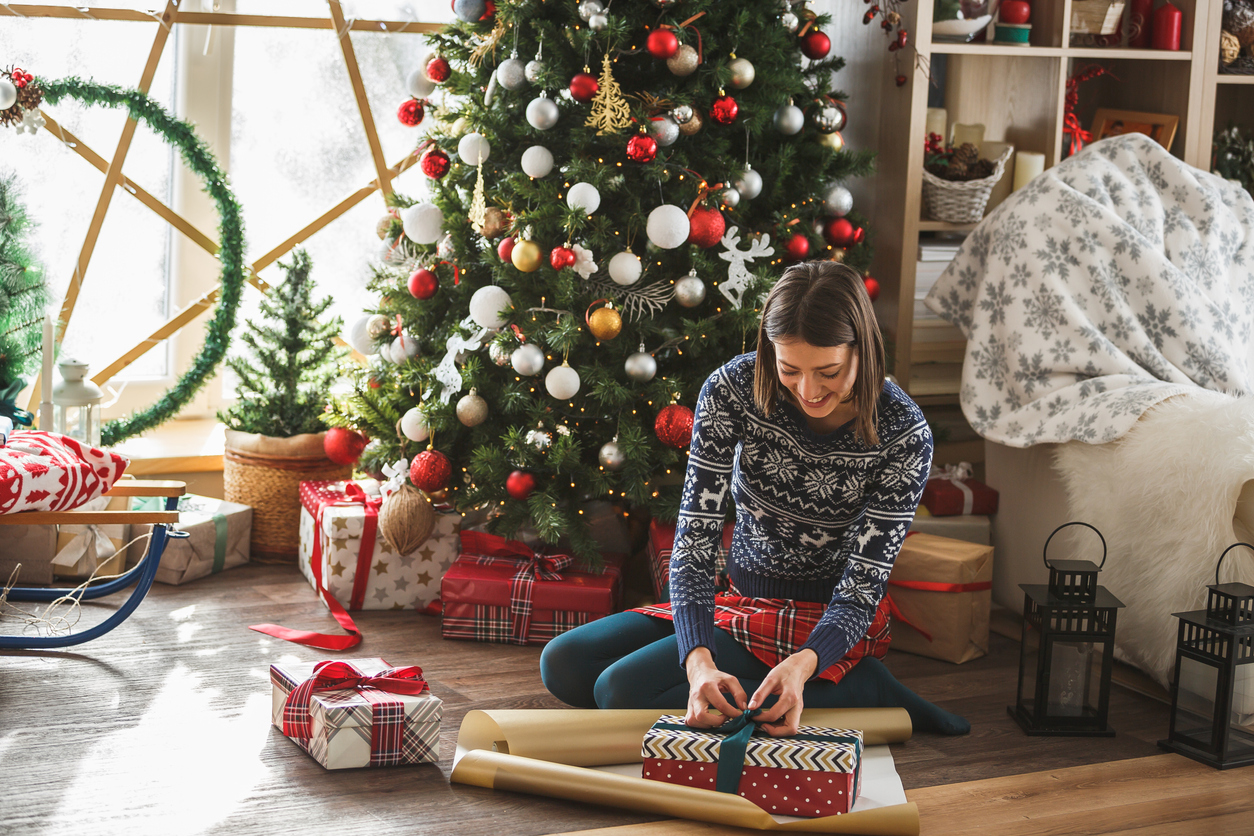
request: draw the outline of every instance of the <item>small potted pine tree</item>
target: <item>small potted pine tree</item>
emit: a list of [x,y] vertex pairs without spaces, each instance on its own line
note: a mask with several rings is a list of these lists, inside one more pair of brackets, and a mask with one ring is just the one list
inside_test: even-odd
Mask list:
[[335,429],[328,435],[321,418],[346,352],[334,342],[341,328],[340,320],[319,321],[333,302],[330,297],[314,302],[310,258],[304,250],[296,250],[289,265],[280,263],[287,278],[260,302],[264,322],[248,321],[240,339],[249,351],[226,362],[239,379],[237,403],[217,416],[227,425],[224,464],[225,499],[254,507],[251,547],[253,559],[265,562],[290,562],[296,560],[299,543],[300,481],[347,479],[367,440],[349,430]]

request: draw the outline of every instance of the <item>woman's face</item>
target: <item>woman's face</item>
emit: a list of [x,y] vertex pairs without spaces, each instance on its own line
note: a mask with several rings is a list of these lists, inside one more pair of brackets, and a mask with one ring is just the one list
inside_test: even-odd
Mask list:
[[773,342],[776,359],[776,370],[781,383],[791,394],[796,404],[812,419],[820,419],[847,408],[843,403],[849,396],[857,379],[858,359],[856,350],[851,345],[817,347],[801,341]]

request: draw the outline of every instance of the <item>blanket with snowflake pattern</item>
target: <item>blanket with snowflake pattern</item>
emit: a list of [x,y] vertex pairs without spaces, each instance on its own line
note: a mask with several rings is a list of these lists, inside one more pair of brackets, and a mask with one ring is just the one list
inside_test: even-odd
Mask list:
[[960,327],[968,338],[961,387],[961,405],[970,424],[985,438],[1014,447],[1074,440],[1100,444],[1122,436],[1146,410],[1172,395],[1197,387],[1243,395],[1252,391],[1251,360],[1254,345],[1254,198],[1237,184],[1189,166],[1143,135],[1129,134],[1097,142],[1033,180],[1001,204],[973,231],[925,301],[928,307]]

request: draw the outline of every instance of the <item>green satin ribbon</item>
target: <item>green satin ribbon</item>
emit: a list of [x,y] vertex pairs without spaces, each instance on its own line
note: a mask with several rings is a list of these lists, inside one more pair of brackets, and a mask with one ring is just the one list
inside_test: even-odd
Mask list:
[[33,422],[34,415],[29,411],[19,408],[16,404],[16,399],[25,385],[25,381],[16,378],[0,390],[0,414],[11,418],[15,424],[30,427]]
[[[211,574],[219,573],[224,570],[227,552],[228,522],[226,515],[219,513],[212,516],[215,529],[214,555],[211,568]],[[137,498],[132,501],[132,510],[143,511],[155,511],[164,510],[164,500],[160,498]],[[180,510],[187,510],[186,506],[195,499],[191,496],[186,495],[180,499]]]

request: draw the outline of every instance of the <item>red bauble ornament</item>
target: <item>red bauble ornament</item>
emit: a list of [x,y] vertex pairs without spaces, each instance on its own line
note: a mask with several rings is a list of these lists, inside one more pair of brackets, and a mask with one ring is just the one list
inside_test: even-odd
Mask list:
[[430,269],[420,268],[409,277],[408,288],[411,295],[420,300],[430,299],[436,292],[438,288],[438,277]]
[[430,492],[442,490],[446,487],[452,471],[451,462],[441,453],[434,450],[427,450],[418,454],[414,459],[410,467],[410,478],[414,485],[423,491]]
[[404,125],[411,127],[419,125],[422,121],[425,114],[423,102],[417,98],[412,98],[402,103],[398,110],[397,115],[400,122]]
[[665,60],[674,56],[679,48],[679,40],[673,31],[668,29],[657,29],[649,34],[646,41],[646,48],[652,56],[660,60]]
[[878,281],[870,276],[866,276],[863,280],[864,285],[871,301],[875,301],[878,297],[880,289]]
[[328,459],[337,464],[343,465],[354,463],[360,457],[368,442],[366,437],[350,429],[342,427],[332,427],[324,434],[324,451]]
[[844,217],[832,219],[825,224],[823,230],[823,237],[831,246],[846,247],[853,245],[855,232],[852,223]]
[[479,20],[488,20],[494,17],[496,10],[496,4],[491,0],[486,0],[485,4],[486,8],[484,13]]
[[1004,0],[999,7],[999,14],[1001,22],[1009,24],[1027,24],[1031,15],[1031,5],[1025,0]]
[[512,236],[504,238],[498,245],[497,250],[498,256],[502,262],[510,263],[513,249],[515,245],[515,240]]
[[429,80],[436,83],[441,83],[445,81],[450,77],[451,69],[447,60],[440,56],[436,56],[430,60],[426,66],[425,72]]
[[576,100],[582,102],[591,101],[596,95],[599,90],[598,80],[593,76],[585,72],[580,72],[574,76],[569,85],[570,95]]
[[736,119],[738,112],[738,105],[731,95],[722,95],[715,99],[711,106],[710,114],[712,119],[720,124],[731,124]]
[[831,48],[830,38],[825,34],[816,30],[812,30],[802,37],[800,48],[804,55],[813,60],[818,60],[827,56]]
[[438,147],[432,147],[426,151],[420,161],[420,167],[424,174],[434,179],[440,179],[448,173],[451,164],[448,154]]
[[896,75],[895,80],[896,86],[903,87],[907,83],[908,79],[906,75]]
[[515,470],[506,479],[506,490],[511,497],[516,500],[526,500],[535,489],[536,480],[533,474],[520,470]]
[[627,143],[626,154],[629,160],[642,164],[652,162],[656,157],[658,145],[656,140],[651,136],[644,134],[638,134],[631,137]]
[[690,233],[686,243],[694,244],[704,249],[711,247],[718,243],[723,237],[726,227],[721,211],[714,207],[698,206],[692,213],[690,217]]
[[798,261],[803,260],[809,253],[810,243],[807,237],[800,233],[795,233],[785,241],[784,246],[787,255],[791,260]]
[[552,249],[550,255],[550,263],[553,268],[557,270],[573,266],[577,259],[574,250],[563,246],[559,246]]
[[693,411],[686,407],[678,404],[671,404],[660,411],[655,421],[655,433],[664,444],[679,449],[690,447],[693,428]]

